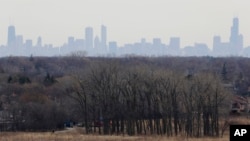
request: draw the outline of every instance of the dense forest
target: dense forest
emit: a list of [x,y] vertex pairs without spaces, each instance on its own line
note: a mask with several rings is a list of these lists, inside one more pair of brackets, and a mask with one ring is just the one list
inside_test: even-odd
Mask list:
[[42,131],[62,129],[67,121],[73,121],[79,125],[86,129],[86,133],[113,134],[126,134],[131,135],[142,134],[154,134],[172,136],[181,134],[198,137],[205,136],[220,136],[220,119],[227,117],[230,109],[230,101],[233,94],[248,96],[250,83],[250,63],[248,58],[229,57],[225,58],[201,57],[149,57],[95,58],[73,55],[75,56],[57,57],[8,57],[0,59],[0,131]]

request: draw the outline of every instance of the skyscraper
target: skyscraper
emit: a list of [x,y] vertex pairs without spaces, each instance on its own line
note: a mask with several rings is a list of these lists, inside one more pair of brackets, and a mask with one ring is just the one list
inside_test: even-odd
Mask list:
[[92,49],[93,47],[93,28],[92,27],[89,27],[85,28],[85,43],[87,44],[85,44],[87,49]]
[[11,25],[11,26],[8,27],[8,40],[7,44],[10,48],[10,45],[12,48],[15,44],[16,36],[15,31],[15,27]]
[[231,28],[230,42],[234,44],[238,44],[237,43],[239,32],[239,22],[238,18],[234,18],[233,20],[233,24]]
[[107,44],[107,30],[106,26],[102,25],[101,28],[101,46],[106,48]]
[[234,53],[238,54],[243,48],[243,37],[240,33],[239,35],[239,20],[237,17],[233,19],[233,24],[231,28],[230,42],[231,46],[232,53]]
[[37,39],[37,45],[35,46],[39,47],[42,47],[42,38],[39,36]]

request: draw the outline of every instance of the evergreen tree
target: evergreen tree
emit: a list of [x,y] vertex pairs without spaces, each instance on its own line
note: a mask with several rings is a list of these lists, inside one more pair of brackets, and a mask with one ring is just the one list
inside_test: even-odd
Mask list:
[[222,79],[224,82],[228,80],[227,74],[228,74],[227,68],[226,67],[226,63],[224,63],[222,68],[222,72],[221,73]]

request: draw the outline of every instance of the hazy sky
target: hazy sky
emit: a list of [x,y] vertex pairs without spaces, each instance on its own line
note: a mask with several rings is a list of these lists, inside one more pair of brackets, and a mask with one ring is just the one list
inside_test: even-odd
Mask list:
[[119,46],[125,43],[132,43],[138,41],[143,37],[151,42],[154,37],[162,38],[162,42],[169,44],[169,37],[176,36],[181,37],[181,46],[192,45],[196,42],[198,43],[202,42],[207,43],[211,48],[213,35],[221,35],[223,41],[228,41],[233,17],[239,17],[240,27],[240,31],[244,36],[244,46],[250,45],[250,15],[249,0],[0,0],[0,44],[6,44],[7,40],[7,28],[10,24],[15,25],[17,34],[22,34],[25,39],[32,39],[35,44],[38,36],[42,36],[44,43],[52,43],[57,46],[67,42],[68,35],[77,38],[84,38],[84,28],[91,25],[94,29],[95,35],[100,35],[100,27],[102,23],[107,26],[109,41],[117,41]]

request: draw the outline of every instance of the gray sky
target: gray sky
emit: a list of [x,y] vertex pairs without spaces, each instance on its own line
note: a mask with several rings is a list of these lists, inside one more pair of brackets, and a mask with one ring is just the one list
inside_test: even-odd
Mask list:
[[100,35],[100,27],[102,23],[108,27],[108,41],[116,40],[120,46],[126,43],[132,43],[138,41],[143,37],[151,42],[153,37],[157,37],[162,38],[162,42],[168,43],[170,37],[175,36],[181,37],[181,46],[192,45],[196,42],[202,42],[207,43],[211,48],[213,35],[221,35],[223,41],[228,41],[233,17],[239,17],[240,27],[240,31],[244,36],[244,46],[250,45],[250,1],[248,0],[0,0],[0,44],[6,44],[7,40],[7,28],[10,24],[15,25],[17,34],[22,34],[25,39],[32,39],[35,44],[38,36],[42,36],[44,43],[51,43],[58,46],[67,41],[68,36],[73,36],[77,38],[84,38],[84,28],[91,25],[94,29],[95,34]]

